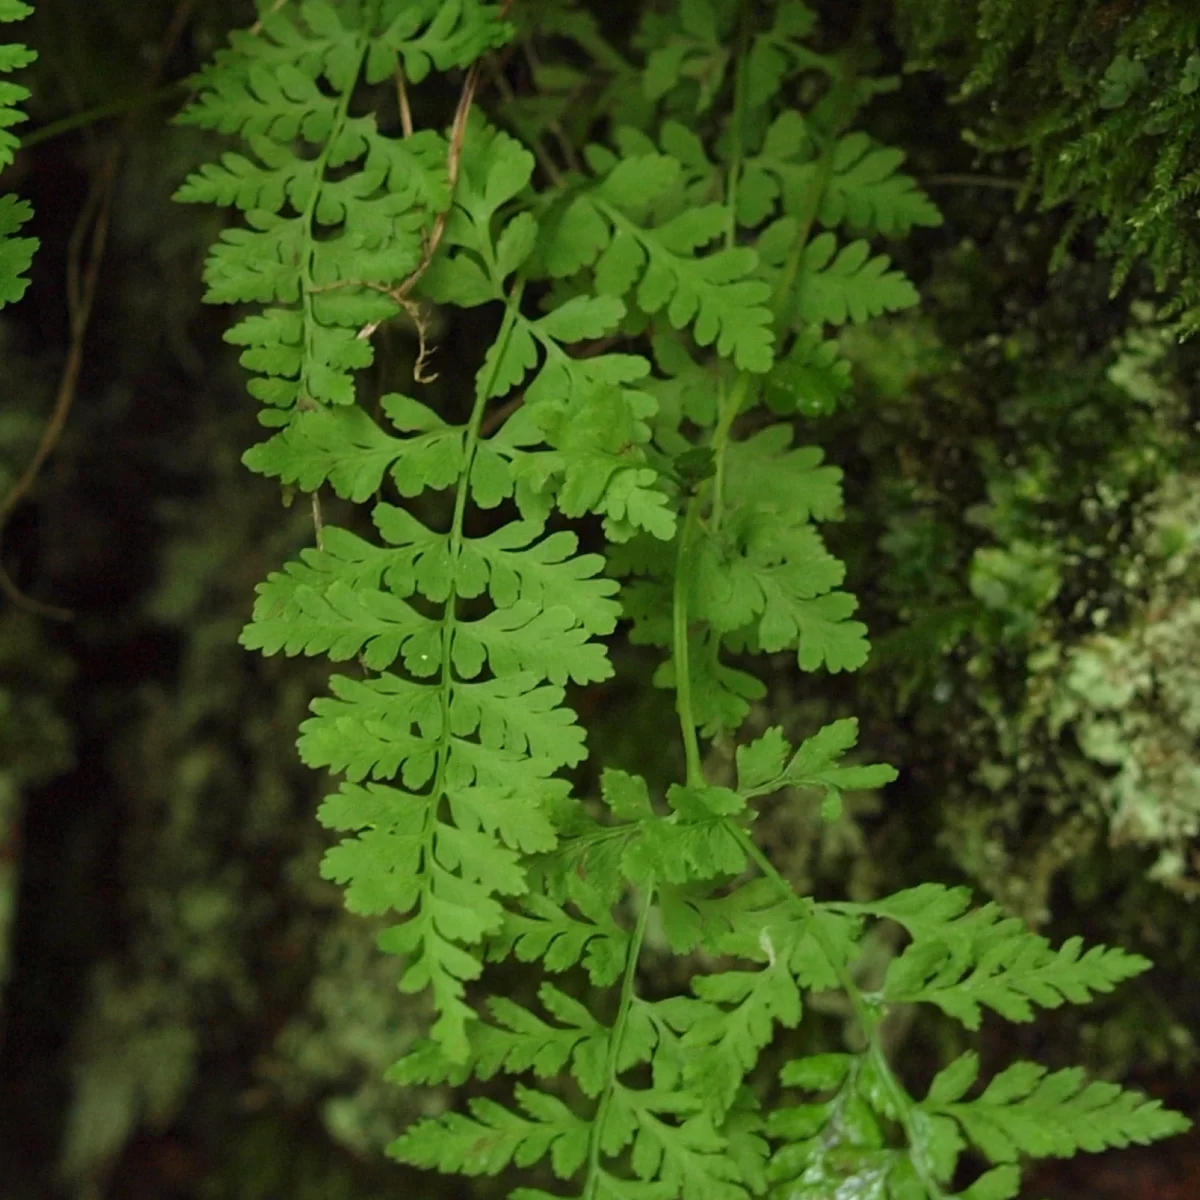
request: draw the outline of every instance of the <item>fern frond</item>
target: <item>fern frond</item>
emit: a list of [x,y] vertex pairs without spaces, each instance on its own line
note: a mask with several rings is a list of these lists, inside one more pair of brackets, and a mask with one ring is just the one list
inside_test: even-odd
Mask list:
[[615,922],[602,894],[587,882],[567,880],[568,898],[578,914],[572,913],[567,907],[536,891],[522,898],[518,911],[507,911],[503,927],[491,938],[490,949],[493,957],[499,959],[512,955],[522,962],[541,961],[546,970],[555,974],[581,963],[597,986],[609,986],[618,978],[628,950],[629,934]]
[[[679,92],[686,94],[685,104],[698,114],[709,108],[724,83],[731,57],[728,42],[731,24],[727,8],[723,12],[707,0],[688,0],[658,19],[661,23],[656,45],[647,56],[643,85],[648,98],[657,101]],[[693,79],[699,83],[680,88]]]
[[[791,430],[776,424],[726,448],[725,501],[730,517],[693,555],[690,609],[709,626],[692,651],[697,722],[706,729],[738,727],[757,691],[754,680],[720,662],[720,649],[794,650],[802,670],[854,670],[866,660],[865,626],[851,618],[858,604],[849,594],[837,590],[845,570],[829,553],[811,521],[835,519],[841,515],[841,471],[822,464],[822,453],[814,447],[791,449]],[[670,645],[670,565],[647,553],[644,570],[651,576],[627,584],[622,595],[627,615],[633,620],[632,641],[663,646]],[[627,573],[632,557],[613,560],[613,572]],[[654,680],[662,687],[674,681],[668,665]]]
[[[33,214],[31,204],[11,194],[0,195],[0,307],[21,300],[29,285],[27,273],[39,243],[38,239],[16,236]],[[30,95],[28,88],[4,78],[0,83],[0,170],[12,163],[20,141],[11,128],[27,119],[20,106]],[[37,53],[20,43],[0,44],[0,75],[7,75],[36,61]],[[22,20],[34,13],[33,7],[19,0],[0,0],[0,22],[7,23]]]
[[472,1029],[470,1060],[465,1064],[450,1063],[436,1042],[426,1041],[417,1045],[389,1071],[388,1079],[401,1084],[460,1083],[471,1075],[486,1080],[501,1071],[515,1075],[530,1071],[542,1078],[552,1077],[569,1068],[586,1095],[594,1098],[603,1087],[603,1067],[608,1053],[608,1030],[597,1022],[585,1008],[548,983],[539,988],[539,998],[548,1012],[564,1023],[555,1025],[505,997],[490,997],[487,1003],[493,1022],[482,1021]]
[[[389,1149],[412,1166],[483,1176],[545,1162],[580,1200],[745,1200],[774,1186],[795,1199],[847,1194],[942,1200],[969,1135],[998,1165],[965,1193],[972,1200],[1007,1200],[1015,1189],[1014,1156],[1164,1137],[1179,1119],[1101,1085],[1019,1064],[971,1102],[972,1064],[955,1063],[917,1105],[889,1067],[876,1026],[890,1004],[925,1001],[975,1027],[985,1005],[1013,1019],[1105,990],[1146,965],[1123,951],[1050,945],[958,889],[926,888],[857,906],[799,897],[752,837],[755,799],[788,789],[818,792],[825,819],[836,819],[843,791],[890,783],[891,767],[851,760],[858,724],[834,720],[793,748],[776,727],[736,751],[736,787],[709,778],[698,738],[734,731],[766,687],[724,655],[788,649],[803,670],[852,671],[866,659],[865,630],[817,525],[841,518],[841,475],[783,421],[744,435],[738,419],[762,399],[779,414],[828,412],[849,382],[835,328],[913,305],[917,293],[870,241],[940,220],[891,151],[848,129],[853,110],[878,87],[812,46],[813,14],[797,0],[756,8],[712,0],[648,9],[633,41],[650,59],[638,96],[597,101],[604,115],[638,114],[576,163],[568,133],[557,130],[567,170],[474,114],[479,57],[512,37],[506,5],[470,0],[309,1],[270,9],[197,77],[189,122],[243,138],[244,147],[193,173],[177,198],[238,209],[206,265],[209,302],[257,304],[230,330],[272,433],[244,459],[256,471],[313,494],[315,544],[262,582],[242,644],[267,653],[321,655],[362,668],[334,675],[299,731],[302,761],[344,777],[319,807],[321,823],[342,835],[321,863],[353,911],[384,918],[380,947],[405,959],[400,988],[432,1002],[432,1029],[389,1073],[404,1085],[527,1077],[457,1110],[416,1121]],[[654,682],[676,688],[687,774],[653,794],[645,777],[606,767],[596,803],[574,797],[565,774],[585,761],[585,736],[565,693],[614,673],[602,642],[626,616],[632,642],[670,648]],[[419,399],[389,391],[373,415],[355,404],[376,327],[418,300],[498,317],[496,337],[480,351],[468,417],[452,424]],[[802,1060],[782,1077],[816,1097],[763,1115],[747,1079],[778,1032],[801,1021],[806,990],[845,992],[866,1049]],[[412,130],[406,87],[447,69],[469,69],[451,135]],[[875,996],[864,996],[854,974],[867,917],[900,921],[912,937]],[[546,28],[605,58],[612,77],[632,84],[634,71],[569,0],[554,0]],[[649,952],[666,949],[697,958],[688,994],[645,996],[638,984]],[[535,1004],[474,994],[487,963],[512,962],[543,972]],[[384,135],[360,99],[394,77],[404,136]],[[316,492],[371,506],[372,536],[325,522]],[[581,554],[576,534],[552,526],[554,516],[599,516],[613,555]],[[785,80],[814,73],[829,94],[801,116],[775,95]],[[727,131],[674,119],[731,96]],[[1030,1131],[1052,1109],[1060,1122],[1049,1142]],[[442,491],[420,507],[396,502]]]
[[[379,30],[358,22],[369,14],[313,3],[265,17],[259,36],[239,35],[200,81],[201,94],[189,120],[247,136],[258,161],[235,157],[193,175],[179,194],[183,201],[240,204],[250,227],[227,230],[208,263],[209,301],[260,301],[266,309],[244,319],[228,334],[257,378],[250,390],[277,411],[264,417],[279,432],[245,456],[251,467],[312,492],[327,484],[350,501],[368,501],[386,482],[404,497],[453,486],[457,499],[450,528],[436,532],[393,503],[374,505],[381,546],[333,526],[321,528],[319,544],[263,583],[242,644],[264,651],[358,659],[374,676],[361,681],[337,675],[301,730],[300,753],[309,766],[341,772],[347,780],[321,807],[322,822],[349,835],[326,855],[322,873],[345,886],[350,909],[399,919],[379,936],[381,947],[408,959],[401,988],[431,993],[437,1016],[432,1032],[451,1060],[464,1061],[475,1010],[464,1000],[466,983],[480,976],[486,942],[507,922],[502,899],[526,893],[525,862],[556,845],[557,831],[549,814],[565,802],[570,788],[555,773],[583,759],[583,733],[564,701],[564,685],[606,679],[612,670],[594,634],[612,631],[618,612],[597,555],[578,557],[573,534],[546,534],[543,520],[514,521],[476,539],[463,533],[467,500],[491,509],[514,492],[508,461],[480,436],[484,406],[519,380],[526,325],[511,275],[524,261],[532,217],[521,213],[500,228],[498,214],[528,186],[533,157],[484,130],[464,149],[463,174],[445,239],[476,263],[488,297],[505,300],[505,325],[480,366],[472,415],[463,426],[450,426],[420,401],[392,393],[380,402],[394,435],[356,407],[353,373],[371,363],[370,328],[400,307],[392,290],[423,262],[425,235],[449,200],[445,142],[433,133],[398,139],[379,135],[372,116],[350,116],[349,101],[359,78],[381,78],[400,55],[410,76],[464,63],[508,34],[495,6],[464,3],[385,5]],[[487,594],[492,610],[466,619],[458,604]],[[299,157],[290,141],[298,135],[316,145],[312,156]]]
[[[789,432],[785,426],[771,426],[748,440],[732,444],[726,452],[731,467],[726,499],[732,514],[726,525],[724,554],[706,569],[706,558],[697,561],[697,575],[703,572],[707,598],[699,607],[720,631],[734,633],[731,645],[751,640],[768,652],[794,648],[802,669],[855,670],[866,658],[865,625],[848,619],[857,606],[852,596],[836,590],[844,575],[842,563],[830,556],[809,520],[837,518],[841,510],[840,471],[820,465],[821,453],[810,448],[789,450]],[[723,612],[713,606],[725,592],[728,597]],[[723,588],[714,577],[718,573],[727,580]],[[708,554],[720,554],[718,542]]]
[[[640,528],[669,539],[674,529],[674,515],[655,471],[647,465],[648,417],[654,410],[653,398],[631,386],[648,374],[650,366],[643,357],[621,353],[574,358],[568,351],[573,343],[613,333],[625,315],[625,306],[615,297],[574,295],[536,321],[520,315],[501,361],[495,364],[493,397],[503,396],[535,373],[525,393],[525,406],[479,449],[479,465],[487,464],[492,481],[492,504],[514,494],[524,518],[544,520],[552,503],[568,516],[601,513],[610,539],[627,538]],[[422,282],[422,291],[437,301],[469,306],[501,298],[504,278],[533,254],[539,226],[527,212],[503,223],[493,255],[489,238],[499,210],[530,183],[534,159],[509,138],[477,123],[464,146],[464,177],[444,239],[455,252],[436,260]],[[476,500],[488,506],[487,498],[477,493]]]
[[[255,302],[270,306],[265,313],[245,319],[228,332],[228,340],[245,347],[241,363],[260,375],[249,388],[263,402],[281,409],[354,403],[353,372],[372,363],[371,342],[357,336],[358,328],[394,315],[400,308],[385,292],[417,267],[423,256],[423,237],[448,197],[446,143],[431,133],[410,147],[378,133],[373,116],[350,116],[350,97],[367,59],[381,44],[347,13],[317,0],[294,14],[285,8],[266,15],[259,34],[234,34],[231,44],[195,82],[200,94],[179,120],[248,138],[257,160],[235,155],[191,175],[175,195],[181,202],[243,205],[248,227],[228,229],[213,248],[205,270],[209,303]],[[299,137],[317,147],[315,157],[300,157],[292,144]],[[287,413],[279,413],[273,423],[287,424]]]
[[827,415],[835,411],[839,398],[850,389],[850,363],[840,356],[836,342],[823,339],[816,326],[807,326],[799,330],[788,353],[776,362],[765,382],[764,395],[767,404],[776,415],[787,416],[797,413],[809,418]]

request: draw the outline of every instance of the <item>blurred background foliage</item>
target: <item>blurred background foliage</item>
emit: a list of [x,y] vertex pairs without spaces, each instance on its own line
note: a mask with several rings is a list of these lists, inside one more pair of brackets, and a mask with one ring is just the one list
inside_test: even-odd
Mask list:
[[[1005,1050],[1127,1078],[1195,1115],[1200,942],[1200,341],[1181,340],[1200,280],[1194,245],[1200,47],[1193,4],[1069,0],[900,1],[871,10],[878,67],[899,77],[897,91],[864,114],[869,132],[902,148],[947,219],[895,249],[925,298],[919,313],[846,332],[851,381],[800,423],[846,472],[847,518],[832,534],[876,643],[869,669],[852,678],[800,677],[780,658],[750,722],[801,736],[832,715],[858,714],[867,756],[895,762],[902,778],[883,794],[854,796],[833,827],[796,801],[774,806],[765,833],[793,878],[823,894],[870,896],[925,880],[966,881],[1057,939],[1077,933],[1149,954],[1157,970],[1079,1015],[1003,1031]],[[257,426],[219,311],[200,308],[200,264],[221,218],[169,200],[180,179],[212,149],[198,132],[168,124],[184,78],[254,14],[250,4],[41,0],[27,38],[36,48],[30,146],[13,169],[13,187],[33,200],[41,247],[29,296],[0,319],[7,387],[0,415],[0,488],[5,494],[35,451],[72,341],[68,309],[109,161],[115,163],[108,241],[65,435],[4,531],[3,564],[26,594],[73,611],[72,621],[47,620],[5,600],[0,629],[0,1172],[5,1200],[359,1200],[456,1194],[458,1184],[411,1177],[382,1159],[382,1146],[416,1109],[448,1098],[400,1093],[382,1077],[423,1024],[370,935],[316,872],[325,839],[312,817],[324,785],[296,761],[295,731],[325,674],[320,662],[261,660],[236,646],[258,580],[312,537],[310,515],[239,464]],[[670,32],[660,4],[517,3],[523,39],[493,70],[484,106],[568,158],[604,118],[644,126],[654,110],[631,63]],[[576,694],[593,750],[580,789],[608,762],[671,779],[682,755],[660,741],[664,695],[650,687],[651,662],[617,639],[618,685]],[[1038,1193],[1190,1195],[1186,1144],[1159,1150],[1135,1181],[1080,1162]],[[460,404],[476,316],[456,313],[438,333],[443,404]],[[942,1025],[916,1020],[889,1033],[916,1080],[955,1046]],[[405,379],[416,347],[403,329],[385,331],[379,378]],[[789,1050],[838,1038],[843,1012],[819,1003]],[[420,92],[418,120],[443,120],[456,96],[454,79]],[[832,0],[818,7],[838,45],[856,15]],[[697,64],[695,110],[721,64]],[[893,947],[880,940],[863,967],[881,971]]]

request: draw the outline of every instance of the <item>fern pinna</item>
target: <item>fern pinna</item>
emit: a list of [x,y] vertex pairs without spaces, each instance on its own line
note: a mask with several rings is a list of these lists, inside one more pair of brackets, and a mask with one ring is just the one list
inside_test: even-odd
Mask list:
[[[1110,988],[1149,964],[1120,950],[1052,947],[991,905],[971,911],[965,891],[928,884],[869,904],[818,902],[793,890],[752,837],[759,801],[784,791],[836,813],[843,790],[883,786],[893,769],[850,762],[857,724],[839,719],[793,748],[778,727],[737,747],[735,778],[706,765],[700,739],[732,739],[764,689],[732,656],[789,651],[802,671],[857,669],[868,650],[841,562],[826,550],[817,525],[840,515],[840,472],[794,438],[798,419],[829,410],[849,385],[837,328],[915,304],[916,290],[873,244],[941,219],[892,151],[852,128],[856,113],[888,83],[862,73],[853,51],[831,51],[804,4],[686,0],[643,19],[640,69],[572,2],[510,7],[471,0],[262,1],[260,20],[215,57],[184,119],[246,142],[187,179],[179,199],[239,207],[245,218],[220,236],[206,268],[209,301],[261,305],[231,328],[270,436],[246,455],[247,466],[313,496],[316,544],[261,585],[245,646],[358,663],[315,702],[298,742],[305,762],[345,777],[318,815],[344,837],[323,862],[355,912],[394,915],[379,943],[406,960],[401,989],[429,996],[431,1034],[393,1069],[405,1086],[516,1074],[512,1105],[485,1098],[407,1129],[390,1149],[406,1163],[474,1176],[547,1161],[559,1194],[594,1200],[732,1200],[752,1194],[1001,1200],[1018,1194],[1018,1158],[1150,1141],[1184,1128],[1183,1119],[1115,1086],[1018,1062],[974,1093],[980,1065],[972,1054],[952,1062],[919,1100],[898,1079],[881,1046],[879,1024],[896,1005],[929,1003],[974,1030],[985,1007],[1012,1021]],[[584,760],[584,733],[564,699],[566,685],[603,682],[614,673],[603,640],[626,618],[632,640],[663,650],[655,683],[674,692],[687,773],[659,799],[639,775],[606,766],[600,798],[574,797],[562,772]],[[469,417],[454,425],[413,395],[357,403],[376,328],[403,311],[427,338],[429,305],[488,309],[497,332],[479,362]],[[479,115],[480,61],[513,41],[543,37],[613,77],[584,124],[612,132],[574,152],[563,96],[512,113],[528,147]],[[806,992],[841,989],[860,1025],[861,1048],[790,1061],[780,1079],[796,1100],[764,1112],[755,1067],[764,1046],[800,1021]],[[546,978],[535,1010],[469,989],[491,960],[587,975],[582,1001]],[[652,923],[675,954],[709,964],[685,994],[649,999],[638,992]],[[449,130],[413,129],[410,93],[433,71],[460,74],[463,95]],[[874,993],[859,988],[855,964],[866,927],[896,921],[911,937]],[[372,510],[375,541],[321,520],[323,488]],[[610,554],[583,554],[561,518],[600,517]],[[431,529],[408,503],[429,491],[447,494],[448,521]],[[499,510],[489,533],[468,535],[470,509]],[[987,1165],[959,1193],[968,1144]]]
[[[27,272],[38,245],[38,239],[16,236],[32,215],[31,205],[12,194],[0,195],[0,307],[21,299],[28,286]],[[27,118],[17,105],[30,97],[28,89],[10,80],[0,81],[0,170],[12,163],[20,141],[11,128]],[[36,60],[36,53],[21,43],[0,44],[0,72],[6,75],[29,65]],[[24,20],[33,13],[32,7],[21,0],[0,0],[0,24]]]

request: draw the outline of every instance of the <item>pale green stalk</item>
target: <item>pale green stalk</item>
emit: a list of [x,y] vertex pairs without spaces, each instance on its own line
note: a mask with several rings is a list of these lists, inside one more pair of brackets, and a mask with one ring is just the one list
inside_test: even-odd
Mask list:
[[[744,828],[732,820],[728,822],[747,854],[789,902],[801,908],[811,933],[833,967],[867,1042],[868,1053],[907,1138],[912,1163],[929,1200],[943,1200],[943,1192],[922,1150],[915,1125],[913,1101],[891,1068],[879,1037],[879,1019],[812,915],[811,905],[798,895]],[[824,195],[831,178],[838,139],[852,108],[854,72],[850,65],[837,85],[836,117],[801,206],[796,233],[772,300],[782,336],[786,331],[786,299],[793,293]],[[691,542],[698,522],[699,498],[690,501],[682,530],[674,589],[673,623],[677,701],[688,764],[688,783],[694,786],[705,782],[692,711],[687,629],[687,597],[690,586]],[[715,535],[723,518],[726,454],[734,423],[749,394],[754,377],[741,371],[728,389],[723,389],[718,420],[710,444],[716,458],[709,529]],[[734,153],[726,201],[735,205],[741,163],[740,106],[735,111]],[[737,218],[734,213],[727,243],[731,246]],[[739,106],[743,68],[739,60],[738,81]]]
[[691,546],[699,520],[700,498],[696,496],[689,501],[681,531],[673,592],[673,651],[676,687],[676,706],[680,721],[687,766],[687,782],[691,787],[704,784],[704,775],[692,704],[688,607],[688,592],[691,580],[690,561]]
[[866,999],[815,918],[811,903],[800,897],[743,827],[729,819],[728,824],[748,855],[776,888],[785,902],[799,908],[806,923],[806,930],[815,940],[837,976],[839,984],[846,995],[867,1043],[867,1053],[891,1102],[910,1148],[910,1159],[929,1200],[944,1200],[944,1194],[921,1148],[922,1140],[915,1126],[913,1101],[892,1070],[879,1036],[879,1016]]
[[[479,443],[481,426],[488,399],[519,317],[525,280],[518,278],[509,295],[496,344],[496,353],[489,376],[479,384],[466,429],[463,469],[458,481],[449,537],[449,560],[456,565],[462,548],[466,507],[468,502],[471,467]],[[437,752],[435,775],[431,791],[432,802],[429,806],[423,831],[424,855],[427,861],[432,852],[432,840],[436,826],[441,797],[444,791],[452,733],[450,708],[453,685],[452,649],[457,619],[457,572],[453,572],[444,610],[440,683],[441,730]]]
[[618,1085],[620,1051],[633,1001],[639,955],[644,943],[655,892],[655,882],[652,876],[644,885],[644,892],[634,932],[630,940],[622,983],[618,1011],[610,1033],[605,1068],[605,1083],[589,1132],[587,1173],[582,1195],[583,1200],[594,1200],[600,1183],[603,1131],[612,1098]]

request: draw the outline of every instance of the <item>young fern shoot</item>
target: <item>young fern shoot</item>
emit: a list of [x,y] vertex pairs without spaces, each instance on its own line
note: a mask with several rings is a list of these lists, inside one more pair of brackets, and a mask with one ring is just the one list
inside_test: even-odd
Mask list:
[[[793,748],[778,727],[736,749],[736,781],[709,777],[702,739],[734,738],[764,685],[731,656],[788,651],[802,671],[852,671],[866,660],[866,631],[817,525],[841,514],[841,473],[795,439],[796,418],[829,410],[849,385],[836,330],[916,304],[916,290],[875,243],[941,219],[891,151],[852,126],[859,111],[887,82],[863,75],[853,50],[832,53],[804,4],[684,0],[644,20],[638,97],[608,88],[590,127],[609,130],[534,181],[549,152],[496,129],[471,107],[481,58],[544,27],[626,83],[637,71],[574,3],[508,7],[468,0],[270,3],[199,78],[187,120],[243,139],[250,154],[230,152],[187,179],[180,200],[236,206],[245,217],[214,246],[205,277],[211,302],[260,305],[231,328],[271,434],[244,461],[283,484],[369,506],[377,539],[320,522],[315,545],[263,582],[243,644],[267,653],[323,655],[361,668],[335,677],[300,732],[303,761],[344,776],[318,815],[343,837],[322,864],[355,912],[392,915],[379,944],[405,960],[402,989],[429,997],[431,1031],[391,1072],[404,1086],[516,1075],[511,1106],[489,1098],[412,1125],[390,1148],[405,1163],[473,1176],[549,1164],[519,1200],[739,1200],[750,1195],[1005,1200],[1019,1190],[1019,1158],[1155,1140],[1187,1123],[1132,1092],[1017,1062],[970,1099],[980,1068],[973,1054],[951,1063],[918,1100],[885,1055],[878,1027],[893,1006],[923,1002],[976,1029],[984,1006],[1010,1021],[1105,990],[1149,965],[1119,950],[1050,945],[990,905],[971,911],[966,892],[930,884],[867,904],[820,902],[796,892],[753,838],[757,802],[782,790],[815,796],[831,818],[844,790],[882,787],[893,768],[853,762],[857,723],[835,720]],[[567,683],[600,684],[614,673],[603,642],[625,618],[633,641],[662,649],[656,684],[674,693],[687,773],[657,798],[639,774],[606,765],[598,804],[574,797],[562,773],[585,758],[584,732],[564,702]],[[414,396],[390,393],[368,407],[356,402],[377,326],[422,302],[495,313],[495,338],[479,358],[469,416],[455,425]],[[862,1048],[791,1061],[780,1081],[805,1101],[763,1112],[757,1066],[764,1047],[800,1021],[807,992],[843,990],[860,1027]],[[414,128],[407,97],[432,72],[466,72],[465,97],[450,133]],[[674,953],[708,964],[685,994],[649,999],[638,987],[654,926]],[[912,937],[875,993],[860,990],[854,963],[873,920],[900,922]],[[542,974],[536,1012],[502,995],[475,996],[486,962],[509,959]],[[560,521],[597,515],[610,553],[586,555]],[[403,501],[441,492],[446,521],[430,527]],[[404,101],[394,133],[369,104],[396,95]],[[970,1145],[989,1166],[964,1189],[960,1161]],[[474,510],[494,513],[487,534],[466,518]],[[559,986],[548,977],[570,972],[588,986]],[[541,120],[566,138],[552,105]]]

